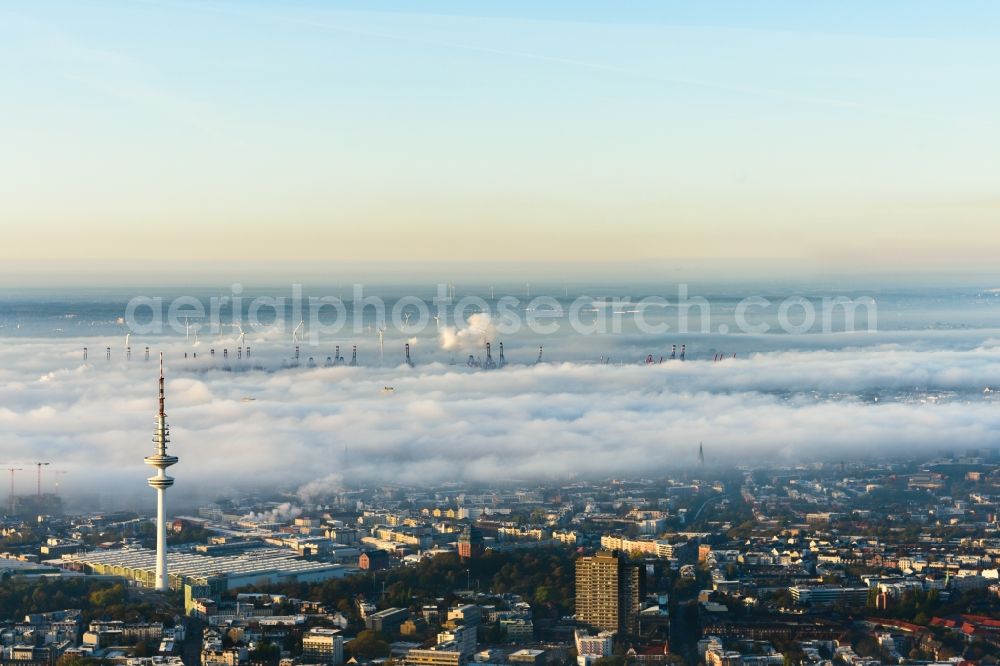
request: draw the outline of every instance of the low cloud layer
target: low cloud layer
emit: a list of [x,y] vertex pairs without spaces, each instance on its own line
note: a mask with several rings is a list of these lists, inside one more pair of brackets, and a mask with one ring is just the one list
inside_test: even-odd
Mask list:
[[[213,498],[230,490],[290,485],[315,498],[328,489],[356,483],[420,483],[656,473],[695,465],[699,441],[709,462],[789,461],[994,446],[1000,445],[1000,410],[993,389],[1000,391],[1000,347],[988,341],[972,348],[935,351],[888,344],[861,349],[765,352],[728,360],[616,365],[575,362],[512,366],[489,372],[438,362],[414,367],[305,367],[276,371],[227,372],[186,362],[179,342],[153,345],[167,350],[167,411],[172,430],[171,450],[181,461],[169,471],[177,480],[173,497]],[[141,459],[151,451],[157,373],[155,361],[81,361],[78,342],[22,341],[0,349],[0,455],[4,461],[52,460],[51,470],[66,470],[60,484],[69,493],[142,493],[148,472]],[[33,468],[17,476],[18,492],[33,491]]]

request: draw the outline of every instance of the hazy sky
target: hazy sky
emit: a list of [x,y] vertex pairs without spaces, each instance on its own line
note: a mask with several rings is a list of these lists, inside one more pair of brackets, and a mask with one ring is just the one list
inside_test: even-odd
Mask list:
[[115,269],[138,273],[162,256],[208,271],[231,262],[513,262],[735,262],[821,267],[830,271],[988,269],[996,260],[1000,206],[1000,85],[1000,5],[994,2],[679,2],[412,1],[70,2],[8,0],[0,6],[0,216],[2,272],[34,276]]

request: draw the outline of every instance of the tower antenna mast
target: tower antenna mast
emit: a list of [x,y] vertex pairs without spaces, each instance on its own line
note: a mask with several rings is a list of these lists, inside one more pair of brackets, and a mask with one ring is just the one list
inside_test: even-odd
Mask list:
[[160,356],[160,371],[158,383],[158,408],[153,440],[155,447],[154,454],[145,458],[144,462],[157,470],[156,476],[149,477],[148,484],[157,492],[157,539],[155,589],[159,591],[167,591],[169,587],[166,550],[166,531],[165,490],[173,485],[174,479],[166,475],[165,470],[178,462],[178,458],[167,454],[167,445],[169,441],[169,428],[166,421],[163,361],[163,355],[161,351]]

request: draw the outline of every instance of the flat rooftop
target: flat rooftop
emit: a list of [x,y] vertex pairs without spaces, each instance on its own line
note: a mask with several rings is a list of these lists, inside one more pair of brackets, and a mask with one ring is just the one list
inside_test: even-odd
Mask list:
[[[259,548],[239,554],[212,556],[188,552],[167,552],[168,570],[171,576],[181,576],[187,578],[260,575],[279,573],[283,575],[316,574],[340,572],[346,574],[353,569],[339,564],[304,560],[285,549],[275,548]],[[123,549],[119,550],[101,550],[84,553],[67,554],[62,561],[92,566],[108,574],[110,569],[119,569],[121,575],[129,575],[131,571],[156,572],[156,552],[151,549]]]

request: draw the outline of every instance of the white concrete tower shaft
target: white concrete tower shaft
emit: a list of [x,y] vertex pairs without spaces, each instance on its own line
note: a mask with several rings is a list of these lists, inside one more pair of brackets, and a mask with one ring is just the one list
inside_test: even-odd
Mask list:
[[161,351],[160,358],[159,393],[158,408],[153,440],[155,447],[155,454],[144,458],[144,463],[157,469],[157,474],[148,479],[148,484],[157,491],[157,521],[156,525],[157,535],[156,571],[155,590],[164,591],[169,590],[169,581],[167,565],[166,534],[165,490],[174,484],[174,479],[166,475],[165,470],[178,462],[178,457],[167,455],[167,445],[169,441],[169,430],[166,420],[163,363],[163,355]]

